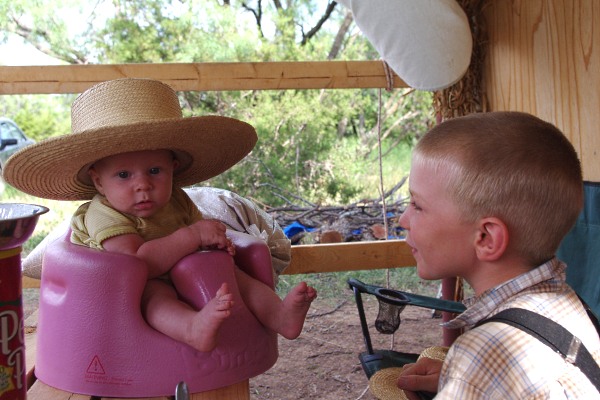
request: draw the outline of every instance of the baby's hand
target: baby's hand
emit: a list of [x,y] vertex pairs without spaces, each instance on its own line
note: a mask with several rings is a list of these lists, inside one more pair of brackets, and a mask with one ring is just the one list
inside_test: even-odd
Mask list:
[[199,237],[201,244],[201,248],[206,249],[215,249],[226,250],[232,257],[235,253],[235,248],[231,241],[226,234],[226,225],[219,221],[212,219],[205,220],[201,220],[189,226]]

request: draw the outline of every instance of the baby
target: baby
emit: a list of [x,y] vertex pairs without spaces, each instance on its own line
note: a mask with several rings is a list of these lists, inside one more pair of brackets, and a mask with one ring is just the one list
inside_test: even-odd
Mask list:
[[[208,179],[225,171],[245,157],[258,141],[254,128],[239,120],[217,116],[183,118],[176,94],[170,87],[158,81],[143,79],[118,79],[93,86],[78,97],[72,105],[72,134],[47,139],[16,154],[8,161],[4,172],[6,180],[16,188],[38,197],[62,200],[89,200],[77,210],[71,221],[71,242],[100,250],[137,256],[147,264],[148,278],[142,298],[142,311],[148,323],[157,330],[200,351],[209,351],[216,347],[220,325],[232,313],[232,294],[225,283],[219,288],[214,298],[198,311],[180,299],[169,277],[169,270],[182,258],[201,249],[219,249],[234,255],[236,250],[226,234],[226,226],[220,221],[203,219],[201,213],[182,188]],[[248,308],[262,324],[289,339],[298,338],[311,303],[317,296],[317,291],[302,281],[283,300],[267,285],[236,268],[235,275],[242,299]]]

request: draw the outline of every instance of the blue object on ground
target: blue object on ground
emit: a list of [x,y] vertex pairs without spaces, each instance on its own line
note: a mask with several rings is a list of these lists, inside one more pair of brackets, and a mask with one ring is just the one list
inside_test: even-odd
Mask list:
[[286,236],[286,237],[291,238],[297,234],[301,232],[311,232],[315,230],[315,228],[307,227],[297,221],[294,221],[293,223],[283,228],[283,231]]

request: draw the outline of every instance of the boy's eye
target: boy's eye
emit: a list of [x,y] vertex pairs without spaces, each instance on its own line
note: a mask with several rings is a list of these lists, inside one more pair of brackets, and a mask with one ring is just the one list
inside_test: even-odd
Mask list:
[[160,172],[160,168],[158,167],[154,167],[150,169],[149,173],[155,175],[159,173]]
[[124,179],[128,178],[129,177],[129,173],[126,171],[122,171],[117,174],[119,178]]
[[417,210],[417,211],[421,209],[417,204],[415,201],[411,201],[410,204],[410,205],[413,209]]

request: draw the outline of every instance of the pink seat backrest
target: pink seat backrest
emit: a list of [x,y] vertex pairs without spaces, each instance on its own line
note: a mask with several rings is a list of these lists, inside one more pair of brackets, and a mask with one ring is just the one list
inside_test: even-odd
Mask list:
[[[42,274],[35,374],[44,383],[66,391],[98,396],[121,397],[148,397],[173,395],[177,382],[185,381],[191,392],[202,392],[234,384],[262,373],[272,367],[278,358],[277,335],[260,324],[246,307],[240,296],[234,274],[234,261],[227,253],[220,251],[203,251],[183,258],[174,268],[172,275],[178,291],[196,307],[201,308],[223,282],[227,282],[234,297],[233,315],[222,325],[217,347],[211,352],[199,352],[156,331],[145,322],[140,311],[141,295],[146,282],[147,274],[145,264],[135,257],[99,251],[71,244],[68,234],[49,245],[44,257]],[[236,247],[235,263],[248,273],[273,287],[273,275],[269,250],[262,240],[243,233],[230,232]]]

